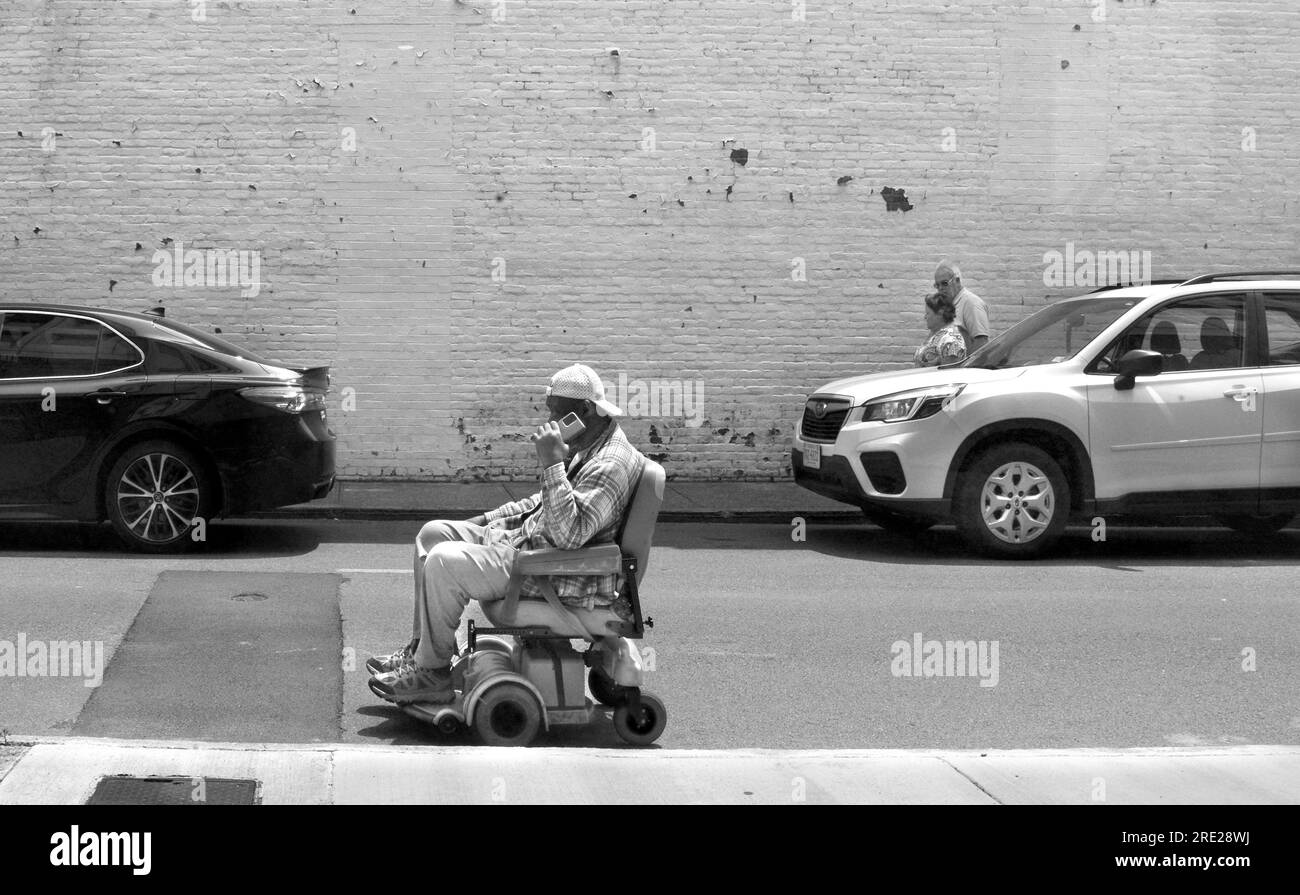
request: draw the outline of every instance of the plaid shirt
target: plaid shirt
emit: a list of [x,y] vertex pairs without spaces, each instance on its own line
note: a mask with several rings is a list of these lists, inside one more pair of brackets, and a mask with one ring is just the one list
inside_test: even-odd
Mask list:
[[[505,504],[485,514],[489,524],[508,530],[510,543],[520,550],[546,548],[574,549],[614,541],[645,459],[628,441],[618,425],[612,422],[606,436],[583,452],[570,456],[567,474],[564,464],[557,463],[542,470],[542,490],[527,498]],[[564,604],[588,608],[609,606],[616,598],[620,574],[607,575],[555,576],[550,579]],[[520,594],[539,598],[543,594],[531,578],[524,578]]]

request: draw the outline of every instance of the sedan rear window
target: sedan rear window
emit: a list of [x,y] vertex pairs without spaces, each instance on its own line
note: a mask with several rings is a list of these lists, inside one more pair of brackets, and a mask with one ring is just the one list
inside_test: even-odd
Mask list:
[[239,358],[262,364],[271,364],[272,362],[245,348],[213,334],[209,334],[191,326],[171,321],[164,322],[154,322],[155,336],[195,347],[200,347],[233,357]]
[[96,359],[96,373],[107,373],[133,366],[140,361],[141,357],[136,347],[110,330],[101,327],[102,331],[100,337]]

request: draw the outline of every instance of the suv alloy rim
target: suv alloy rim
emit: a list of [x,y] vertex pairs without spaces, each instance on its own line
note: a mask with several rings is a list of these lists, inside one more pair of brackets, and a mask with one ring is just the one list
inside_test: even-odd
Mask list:
[[991,533],[1003,542],[1017,544],[1032,541],[1046,531],[1052,520],[1055,506],[1055,494],[1049,479],[1041,470],[1026,462],[1016,461],[1004,464],[992,472],[986,480],[981,497],[981,510],[983,521]]
[[117,498],[120,516],[132,534],[144,541],[163,543],[173,540],[188,530],[197,513],[199,502],[198,481],[189,467],[175,456],[165,453],[150,453],[138,458],[125,469],[118,483]]

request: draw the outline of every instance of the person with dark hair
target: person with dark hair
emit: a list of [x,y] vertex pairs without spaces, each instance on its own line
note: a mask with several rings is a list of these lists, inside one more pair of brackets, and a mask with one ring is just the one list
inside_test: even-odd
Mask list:
[[914,366],[936,366],[958,362],[966,357],[965,341],[955,321],[956,312],[952,300],[942,292],[937,292],[925,298],[925,323],[931,335],[914,354]]

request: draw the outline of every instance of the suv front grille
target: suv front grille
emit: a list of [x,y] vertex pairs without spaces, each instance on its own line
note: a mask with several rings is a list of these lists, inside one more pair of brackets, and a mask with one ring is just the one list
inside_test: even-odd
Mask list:
[[[841,399],[812,398],[807,402],[801,423],[802,436],[805,440],[826,443],[834,443],[850,409],[849,403]],[[822,410],[822,415],[818,416],[818,409]]]

